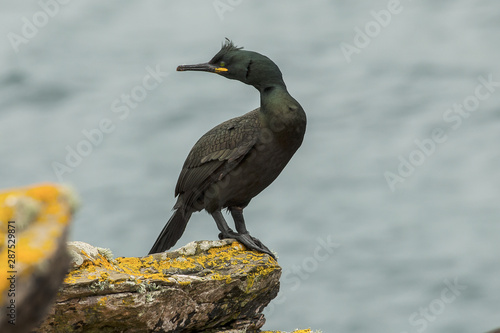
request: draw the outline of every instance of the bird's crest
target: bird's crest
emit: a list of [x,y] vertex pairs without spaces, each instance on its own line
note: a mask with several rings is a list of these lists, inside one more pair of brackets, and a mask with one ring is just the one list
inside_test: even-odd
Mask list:
[[225,54],[232,51],[235,51],[243,49],[243,47],[237,47],[231,40],[226,37],[225,40],[225,41],[222,45],[221,50],[214,56],[210,62],[211,63],[215,63]]
[[243,49],[243,47],[239,47],[235,46],[233,42],[229,39],[226,36],[225,41],[222,46],[221,51],[226,51],[226,52],[230,51]]

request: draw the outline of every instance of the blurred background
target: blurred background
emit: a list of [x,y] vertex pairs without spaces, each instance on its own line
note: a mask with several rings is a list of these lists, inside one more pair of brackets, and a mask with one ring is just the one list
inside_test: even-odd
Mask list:
[[[304,143],[280,177],[246,208],[247,225],[252,234],[278,253],[283,272],[280,295],[266,310],[266,329],[290,330],[309,327],[327,332],[482,332],[499,326],[500,282],[499,238],[500,138],[500,3],[496,1],[433,1],[427,0],[278,2],[222,0],[210,1],[42,1],[2,2],[0,14],[0,188],[5,188],[47,181],[69,183],[80,193],[83,204],[73,223],[71,238],[111,249],[116,256],[145,256],[171,213],[175,184],[186,155],[199,137],[215,125],[260,106],[258,92],[250,86],[207,73],[175,72],[176,65],[209,61],[227,36],[237,45],[267,55],[280,66],[289,91],[307,111],[308,127]],[[217,239],[217,226],[205,212],[194,215],[176,248],[194,240]]]

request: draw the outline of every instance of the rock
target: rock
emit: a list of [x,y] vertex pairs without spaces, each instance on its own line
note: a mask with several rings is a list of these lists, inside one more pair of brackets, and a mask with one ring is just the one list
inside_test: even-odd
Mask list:
[[69,260],[66,249],[66,241],[68,225],[72,215],[77,205],[77,199],[72,190],[67,187],[46,184],[24,188],[8,190],[0,193],[0,332],[29,332],[42,320],[62,282],[68,268]]
[[192,242],[175,251],[143,257],[112,258],[109,250],[95,248],[85,243],[75,242],[69,244],[72,260],[72,267],[66,278],[49,315],[39,328],[39,332],[181,332],[187,331],[226,332],[252,332],[258,330],[265,322],[262,310],[278,294],[281,269],[275,260],[268,255],[252,251],[245,251],[244,246],[233,240]]

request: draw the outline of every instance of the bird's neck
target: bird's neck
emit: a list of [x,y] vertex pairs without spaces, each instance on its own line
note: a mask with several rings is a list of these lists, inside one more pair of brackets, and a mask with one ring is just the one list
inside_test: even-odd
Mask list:
[[[289,94],[284,83],[278,84],[268,85],[261,90],[261,102],[260,113],[263,126],[272,130],[274,136],[285,144],[291,146],[293,150],[300,146],[305,131],[306,117],[301,105]],[[293,143],[290,141],[297,141]]]
[[266,110],[272,111],[274,109],[280,104],[290,99],[293,99],[288,92],[283,81],[279,83],[272,83],[263,85],[257,89],[260,91],[261,105],[261,109]]

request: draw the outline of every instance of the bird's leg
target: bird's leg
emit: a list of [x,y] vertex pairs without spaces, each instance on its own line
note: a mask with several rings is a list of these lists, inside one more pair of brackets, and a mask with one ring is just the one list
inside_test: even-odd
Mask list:
[[230,238],[237,238],[235,237],[239,235],[231,229],[227,224],[220,210],[211,213],[211,214],[215,221],[219,230],[220,230],[219,239]]
[[238,237],[234,237],[248,248],[255,250],[268,254],[275,259],[277,259],[272,252],[258,239],[250,235],[246,227],[243,215],[243,208],[239,207],[233,207],[229,207],[229,209],[233,218],[237,232],[238,232]]
[[239,207],[229,207],[229,209],[233,218],[237,232],[241,234],[245,234],[249,233],[246,228],[246,227],[243,215],[243,208]]

